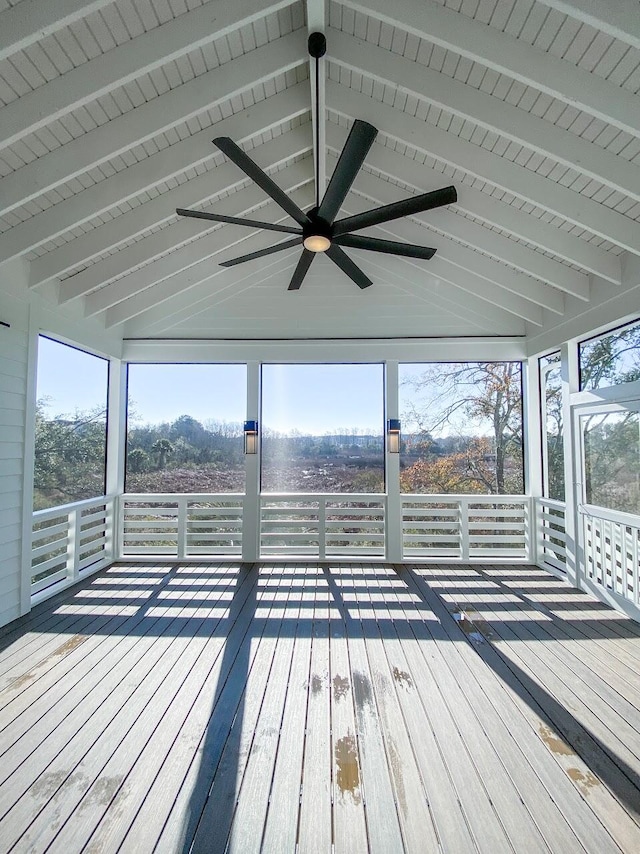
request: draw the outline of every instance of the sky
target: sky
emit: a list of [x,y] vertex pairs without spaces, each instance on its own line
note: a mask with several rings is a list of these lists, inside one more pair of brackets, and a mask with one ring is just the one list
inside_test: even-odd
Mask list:
[[[295,430],[303,434],[320,435],[356,428],[362,433],[381,434],[384,426],[383,391],[383,365],[379,364],[262,365],[262,426],[285,434]],[[203,423],[210,421],[243,422],[246,417],[246,366],[230,364],[132,364],[129,369],[129,397],[137,416],[135,424],[170,422],[182,415],[188,415]],[[70,414],[105,406],[108,363],[104,360],[41,336],[38,366],[37,396],[50,398],[46,415]],[[446,427],[440,433],[478,431],[478,424],[462,423]],[[401,380],[422,372],[422,365],[401,365]],[[400,411],[404,415],[407,388],[400,384]],[[403,426],[407,429],[416,428],[407,421]]]
[[[302,433],[320,435],[348,428],[379,434],[383,427],[383,371],[382,364],[324,365],[263,365],[263,424],[279,433],[297,430]],[[246,417],[246,369],[244,365],[176,364],[132,364],[129,370],[129,396],[137,416],[136,424],[169,422],[186,413],[200,422],[214,421],[243,422]],[[37,398],[48,397],[47,416],[65,415],[105,406],[108,368],[107,361],[41,336],[39,345]]]
[[48,398],[46,414],[50,418],[59,415],[72,415],[77,411],[87,411],[97,407],[106,408],[108,365],[107,361],[40,335],[39,342],[36,399]]

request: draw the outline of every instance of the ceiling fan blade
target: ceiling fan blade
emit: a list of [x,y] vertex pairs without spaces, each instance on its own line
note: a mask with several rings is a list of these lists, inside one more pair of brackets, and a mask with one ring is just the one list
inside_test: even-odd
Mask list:
[[301,244],[301,238],[293,238],[293,239],[279,243],[261,250],[251,253],[220,263],[220,266],[229,267],[266,256]]
[[326,252],[326,255],[362,289],[369,287],[373,284],[372,280],[367,277],[364,273],[346,254],[339,246],[334,243]]
[[345,234],[335,238],[334,242],[342,246],[379,252],[389,254],[429,260],[432,258],[436,251],[434,248],[426,247],[394,241],[378,239],[364,236]]
[[208,220],[218,222],[227,223],[280,232],[295,234],[302,234],[301,230],[293,227],[248,219],[210,213],[205,211],[195,211],[178,208],[175,212],[180,216]]
[[284,210],[297,222],[302,226],[310,224],[310,220],[307,216],[271,178],[231,139],[227,137],[219,137],[213,140],[214,144],[249,177],[259,186]]
[[287,290],[296,290],[300,289],[305,276],[316,254],[308,250],[304,249],[292,277],[292,278]]
[[412,215],[445,205],[457,202],[457,194],[454,186],[450,186],[416,196],[340,220],[334,226],[332,233],[336,236],[393,220],[399,218]]
[[332,223],[356,177],[377,134],[377,129],[367,122],[360,120],[355,120],[318,210],[318,216],[327,222]]

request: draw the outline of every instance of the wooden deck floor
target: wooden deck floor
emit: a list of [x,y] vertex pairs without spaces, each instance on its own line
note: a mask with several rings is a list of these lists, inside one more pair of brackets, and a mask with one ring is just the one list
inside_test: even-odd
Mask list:
[[255,852],[403,852],[595,852],[640,852],[640,627],[533,567],[408,566],[291,564],[250,566],[116,565],[37,609],[0,638],[0,851],[5,852]]

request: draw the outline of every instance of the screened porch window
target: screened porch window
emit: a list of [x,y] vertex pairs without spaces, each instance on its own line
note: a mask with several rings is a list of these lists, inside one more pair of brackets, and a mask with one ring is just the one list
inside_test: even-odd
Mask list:
[[132,493],[220,493],[243,492],[245,487],[245,471],[243,449],[243,426],[246,404],[246,366],[230,364],[130,364],[128,368],[128,398],[126,476],[126,491]]
[[107,426],[107,407],[109,364],[107,360],[77,348],[41,335],[38,341],[34,473],[34,510],[41,510],[100,496],[105,493]]
[[522,376],[520,362],[465,362],[459,363],[403,364],[399,366],[399,402],[402,424],[400,488],[402,493],[469,494],[522,494],[524,490],[523,463]]
[[261,487],[263,492],[366,493],[384,493],[384,466],[383,423],[384,419],[383,366],[379,364],[299,364],[295,365],[267,364],[262,366],[262,458]]

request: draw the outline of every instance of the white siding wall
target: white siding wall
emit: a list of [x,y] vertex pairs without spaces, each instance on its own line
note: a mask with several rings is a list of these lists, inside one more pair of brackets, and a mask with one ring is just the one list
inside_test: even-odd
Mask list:
[[44,332],[106,356],[120,357],[121,339],[117,333],[106,333],[96,321],[83,318],[82,306],[73,306],[62,312],[55,304],[57,287],[53,286],[48,293],[36,293],[28,288],[28,264],[20,261],[0,267],[0,320],[10,324],[10,328],[0,326],[0,627],[30,609],[29,585],[30,565],[29,542],[32,505],[32,475],[33,465],[30,452],[35,391],[35,374],[30,377],[29,358],[35,359],[35,345],[29,353],[30,336],[34,343],[38,332]]
[[[8,292],[14,288],[3,288],[0,292],[0,320],[11,324],[10,329],[0,326],[0,626],[20,615],[21,588],[22,519],[24,497],[24,452],[27,399],[28,317],[28,305]],[[22,271],[20,267],[15,266],[5,272],[7,279],[21,276]],[[14,283],[8,280],[5,285]]]

